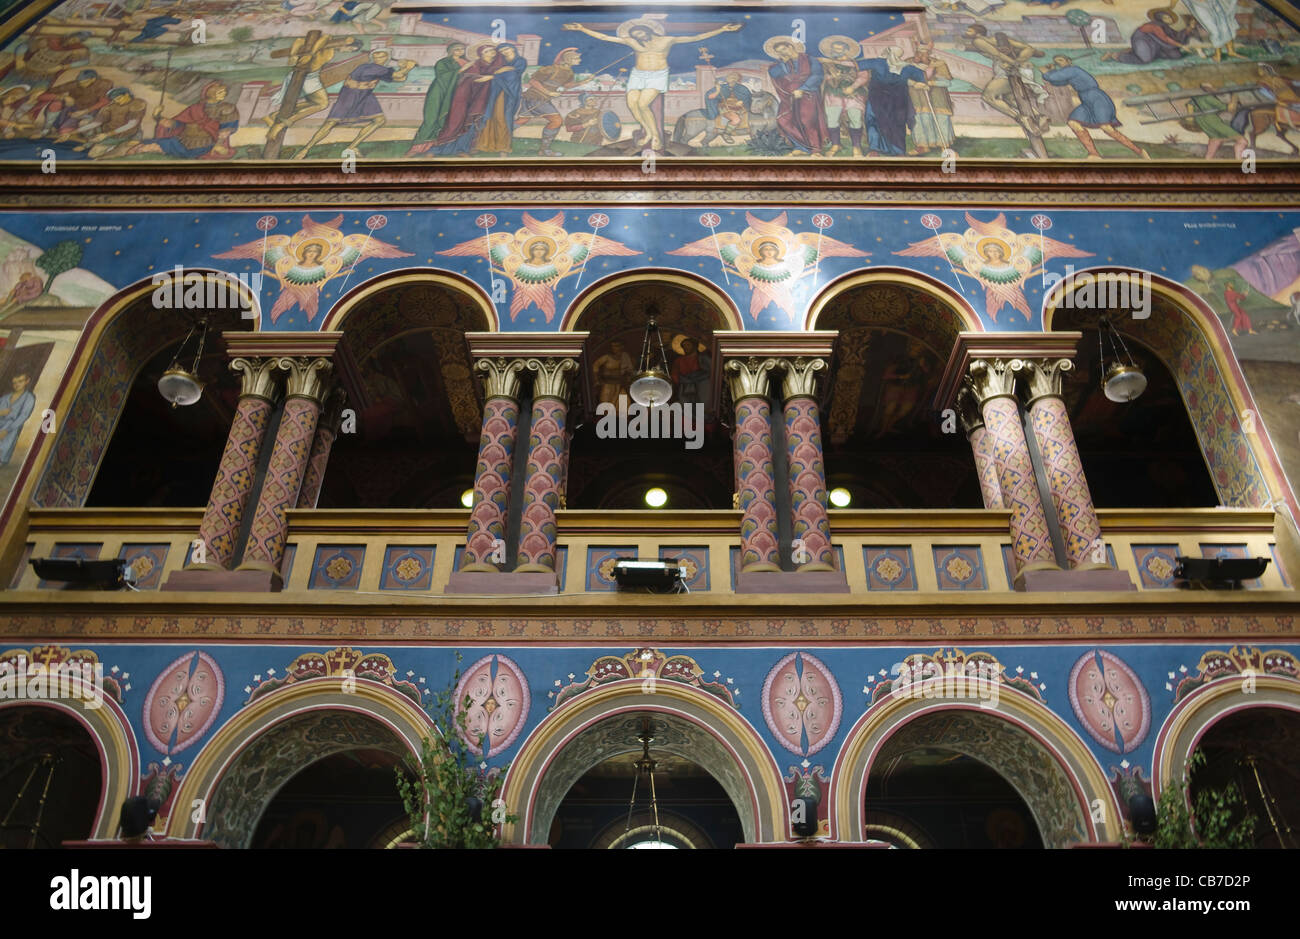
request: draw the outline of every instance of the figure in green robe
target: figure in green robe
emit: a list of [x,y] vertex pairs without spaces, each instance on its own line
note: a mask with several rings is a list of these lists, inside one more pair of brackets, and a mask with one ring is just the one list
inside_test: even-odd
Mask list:
[[436,63],[434,68],[435,76],[426,94],[422,123],[413,140],[414,146],[437,138],[446,120],[460,72],[471,63],[465,58],[466,46],[462,43],[452,43],[447,48],[447,55]]

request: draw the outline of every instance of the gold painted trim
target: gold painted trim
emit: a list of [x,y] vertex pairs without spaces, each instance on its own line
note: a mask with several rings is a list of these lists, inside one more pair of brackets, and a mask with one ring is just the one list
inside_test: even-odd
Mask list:
[[583,315],[605,295],[619,288],[635,284],[648,283],[655,285],[670,284],[692,292],[711,304],[725,321],[725,329],[739,331],[745,328],[738,309],[731,297],[711,282],[692,273],[646,268],[640,268],[611,275],[594,282],[572,301],[562,317],[559,329],[563,332],[575,332]]
[[984,333],[985,327],[978,315],[964,297],[946,284],[914,270],[893,266],[883,267],[845,274],[829,283],[813,300],[805,320],[805,330],[817,329],[817,322],[824,309],[842,294],[850,290],[876,283],[908,287],[924,293],[943,304],[958,316],[966,328],[957,330],[959,334],[966,332]]
[[[488,332],[500,331],[500,320],[490,298],[477,283],[459,274],[432,268],[404,268],[382,274],[360,284],[335,302],[321,323],[321,332],[336,331],[345,333],[345,321],[352,312],[377,294],[395,287],[411,284],[434,284],[466,295],[483,316]],[[300,206],[305,203],[297,202],[291,204]]]

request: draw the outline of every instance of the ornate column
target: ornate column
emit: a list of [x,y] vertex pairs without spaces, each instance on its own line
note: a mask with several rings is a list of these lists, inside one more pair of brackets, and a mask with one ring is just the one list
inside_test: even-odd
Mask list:
[[485,378],[485,397],[480,441],[474,481],[474,500],[467,531],[466,545],[459,571],[498,573],[500,569],[490,559],[497,541],[504,543],[508,521],[510,486],[518,428],[520,373],[524,368],[524,360],[497,358],[476,361],[475,368]]
[[216,571],[228,569],[233,560],[249,496],[254,485],[258,463],[276,392],[277,363],[274,358],[241,357],[231,358],[230,369],[241,375],[241,392],[198,536],[203,546],[204,563],[189,562],[184,566],[186,571]]
[[989,448],[997,471],[1004,507],[1011,509],[1010,526],[1018,578],[1027,571],[1058,569],[1050,533],[1040,495],[1034,468],[1023,431],[1015,389],[1016,372],[1024,365],[1019,359],[975,359],[969,366],[971,388],[980,407],[989,439]]
[[1002,497],[997,467],[990,450],[991,439],[985,427],[983,416],[969,384],[963,384],[957,398],[957,413],[972,450],[985,508],[1003,509]]
[[296,508],[316,508],[330,454],[338,432],[340,414],[347,395],[340,386],[335,386],[327,395],[308,460]]
[[564,453],[567,443],[565,428],[570,374],[578,372],[579,362],[572,358],[530,358],[523,364],[534,373],[533,393],[528,458],[525,474],[517,573],[555,574],[556,565],[556,511],[559,507],[562,485]]
[[828,501],[823,460],[819,409],[816,398],[817,374],[828,367],[825,359],[798,357],[780,360],[784,371],[783,383],[784,415],[788,465],[788,482],[791,506],[793,540],[801,541],[810,558],[798,566],[797,571],[834,571],[834,552],[831,542],[827,511]]
[[735,359],[726,362],[725,369],[735,407],[734,453],[736,488],[736,506],[743,514],[740,527],[742,572],[779,571],[779,541],[772,447],[771,408],[767,398],[769,372],[779,364],[775,358],[761,359],[751,357],[745,360]]
[[287,373],[285,404],[239,570],[270,574],[271,589],[278,589],[285,544],[287,511],[296,506],[316,430],[324,389],[324,379],[333,366],[327,357],[287,356],[277,360],[278,367]]
[[1094,549],[1102,545],[1100,527],[1062,394],[1063,375],[1075,367],[1068,358],[1028,361],[1023,367],[1028,393],[1027,408],[1057,517],[1070,569],[1085,570],[1111,569],[1102,547],[1101,561],[1094,558]]

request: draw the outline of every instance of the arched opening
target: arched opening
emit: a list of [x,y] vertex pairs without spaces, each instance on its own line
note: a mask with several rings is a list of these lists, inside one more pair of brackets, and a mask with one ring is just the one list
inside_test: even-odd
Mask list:
[[92,839],[104,784],[100,754],[90,733],[76,718],[58,709],[34,706],[0,708],[0,848],[59,848],[64,840]]
[[891,278],[874,271],[871,280],[861,276],[841,282],[817,304],[814,328],[838,331],[832,378],[821,420],[828,490],[847,489],[853,508],[981,508],[983,504],[970,447],[961,433],[946,432],[932,405],[950,354],[960,332],[972,328],[963,312],[917,278]]
[[[1091,390],[1099,383],[1099,366],[1093,364],[1082,380],[1066,380],[1074,394],[1087,396],[1074,402],[1080,411],[1074,430],[1095,502],[1102,507],[1140,504],[1152,507],[1206,505],[1205,481],[1193,458],[1199,456],[1214,490],[1213,503],[1234,507],[1264,507],[1273,502],[1265,464],[1276,464],[1276,458],[1262,459],[1255,442],[1263,438],[1262,425],[1254,441],[1242,430],[1242,415],[1248,408],[1243,384],[1232,379],[1222,359],[1180,289],[1143,274],[1149,280],[1149,306],[1145,317],[1132,316],[1127,310],[1112,311],[1111,321],[1143,368],[1150,366],[1148,391],[1133,402],[1108,408]],[[1044,312],[1045,330],[1081,330],[1080,363],[1085,371],[1096,356],[1099,311],[1090,304],[1084,310],[1061,294]],[[1149,479],[1147,459],[1163,464],[1173,476],[1154,485]],[[1164,373],[1168,374],[1181,399],[1176,409]],[[1141,503],[1129,491],[1147,490],[1150,501]],[[1163,455],[1149,445],[1153,435],[1162,441]],[[1194,452],[1184,425],[1189,425],[1197,446]],[[1079,290],[1079,285],[1067,285],[1067,295]],[[1137,278],[1140,272],[1117,271]],[[1163,428],[1154,425],[1160,419],[1169,423]],[[1119,438],[1106,443],[1106,434]]]
[[948,848],[1030,847],[1061,846],[1082,838],[1077,795],[1053,754],[1027,730],[1001,718],[972,709],[946,709],[925,713],[909,721],[890,734],[872,760],[866,783],[864,813],[881,812],[904,820],[924,833],[929,845]]
[[461,508],[461,494],[472,487],[483,411],[465,333],[493,328],[483,298],[451,278],[429,272],[406,272],[362,285],[341,302],[329,318],[329,328],[343,331],[337,356],[347,397],[345,407],[355,413],[354,432],[346,425],[333,444],[317,506],[323,508]]
[[[642,755],[643,716],[628,713],[592,725],[553,763],[542,791],[549,800],[553,790],[593,753],[598,761],[574,780],[557,804],[546,842],[557,848],[729,848],[745,839],[739,811],[722,782],[697,759],[717,768],[732,761],[719,762],[718,744],[695,725],[678,717],[659,715],[648,718],[653,739],[649,750],[656,763],[654,783],[658,809],[658,832],[650,809],[649,778],[639,774],[635,762]],[[635,804],[631,804],[635,782]]]
[[1189,785],[1190,795],[1194,805],[1198,795],[1208,790],[1222,791],[1234,783],[1243,800],[1232,811],[1229,824],[1234,827],[1248,814],[1254,817],[1254,848],[1300,848],[1300,712],[1274,707],[1249,707],[1223,716],[1204,732],[1198,746],[1205,757],[1204,765],[1193,768]]
[[[240,382],[228,368],[221,332],[252,330],[256,321],[244,316],[237,296],[221,274],[187,270],[202,275],[209,296],[228,300],[224,306],[177,309],[153,303],[157,287],[146,281],[123,290],[92,319],[68,374],[79,384],[65,413],[57,401],[51,405],[62,417],[50,459],[33,492],[33,504],[44,507],[120,506],[200,506],[205,505],[229,429]],[[157,381],[195,324],[206,316],[207,336],[198,377],[207,384],[197,404],[172,409],[158,392]],[[190,364],[199,330],[185,347],[186,365]]]
[[[371,715],[336,709],[320,709],[297,714],[265,730],[241,750],[219,778],[206,811],[207,823],[202,836],[230,848],[260,845],[296,847],[298,838],[312,838],[312,846],[359,847],[372,845],[401,812],[391,769],[409,749],[400,734]],[[380,775],[385,775],[392,798],[383,799],[376,788]]]
[[1007,779],[979,760],[948,748],[913,745],[906,729],[892,737],[876,761],[867,786],[867,811],[892,816],[892,825],[876,820],[868,822],[865,835],[901,847],[966,848],[1039,848],[1044,846],[1029,806]]
[[400,762],[399,755],[389,749],[357,748],[320,759],[298,772],[272,798],[259,821],[251,842],[253,848],[382,848],[388,846],[394,829],[403,830],[409,826],[409,821],[394,783],[395,768]]
[[[726,311],[686,281],[676,282],[649,274],[603,292],[586,303],[572,323],[572,329],[588,332],[580,391],[575,400],[574,432],[570,452],[566,506],[577,509],[645,509],[645,493],[656,486],[667,493],[667,509],[730,509],[734,474],[719,363],[713,351],[713,331],[729,327]],[[661,333],[673,394],[668,405],[654,409],[670,419],[642,427],[636,421],[628,390],[638,366],[648,320],[653,316]],[[661,353],[652,334],[652,361],[658,365]]]

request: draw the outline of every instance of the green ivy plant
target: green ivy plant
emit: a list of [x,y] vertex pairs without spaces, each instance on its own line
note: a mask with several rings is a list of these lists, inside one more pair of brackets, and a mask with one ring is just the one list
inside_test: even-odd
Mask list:
[[1248,809],[1243,795],[1235,780],[1220,790],[1203,786],[1193,799],[1189,799],[1187,781],[1193,772],[1203,767],[1206,761],[1204,753],[1198,749],[1190,757],[1182,775],[1168,784],[1161,793],[1157,805],[1157,828],[1152,841],[1155,848],[1251,848],[1254,844],[1254,835],[1257,819]]
[[[448,688],[434,692],[428,711],[441,732],[424,738],[419,761],[409,754],[397,770],[397,787],[410,820],[414,838],[421,848],[482,849],[499,847],[498,824],[515,822],[518,816],[506,814],[499,800],[505,770],[489,773],[479,766],[480,758],[466,742],[468,697],[456,708],[454,698],[460,675],[459,666]],[[479,736],[478,753],[484,752],[485,739]],[[460,733],[448,732],[454,726]]]

